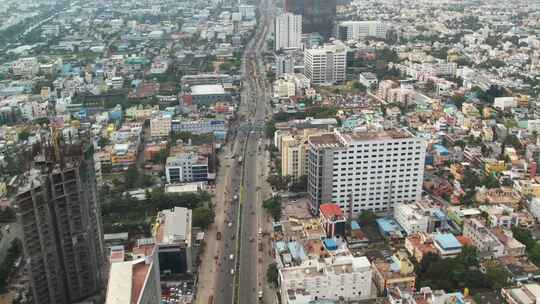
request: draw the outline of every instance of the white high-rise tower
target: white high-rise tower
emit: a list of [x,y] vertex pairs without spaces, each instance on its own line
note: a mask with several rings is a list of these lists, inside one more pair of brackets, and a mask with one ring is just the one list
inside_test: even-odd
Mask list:
[[286,49],[301,49],[302,22],[302,16],[290,13],[286,13],[282,15],[275,18],[275,50]]

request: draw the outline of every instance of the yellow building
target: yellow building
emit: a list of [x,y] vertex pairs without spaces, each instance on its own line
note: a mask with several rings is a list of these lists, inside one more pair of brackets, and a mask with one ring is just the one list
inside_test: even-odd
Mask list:
[[464,166],[460,164],[452,164],[450,167],[450,171],[456,181],[462,181],[464,176],[463,177],[464,170]]
[[290,176],[294,178],[297,178],[305,174],[305,153],[305,144],[302,139],[298,139],[290,135],[289,135],[282,138],[282,176]]
[[304,175],[307,175],[307,168],[306,164],[307,156],[307,152],[306,145],[309,137],[313,135],[317,135],[323,132],[319,129],[304,129],[295,134],[290,133],[281,137],[281,162],[282,176],[290,176],[294,178],[298,178]]
[[484,167],[485,171],[486,174],[489,175],[493,173],[499,173],[503,172],[506,168],[506,165],[504,161],[500,160],[487,160],[485,163]]
[[[416,277],[413,264],[409,259],[405,251],[399,251],[392,256],[392,263],[385,260],[381,260],[373,262],[374,276],[374,282],[380,294],[383,294],[386,289],[399,287],[402,290],[409,290],[411,291],[415,289]],[[399,266],[399,270],[393,269],[393,265],[397,265]]]

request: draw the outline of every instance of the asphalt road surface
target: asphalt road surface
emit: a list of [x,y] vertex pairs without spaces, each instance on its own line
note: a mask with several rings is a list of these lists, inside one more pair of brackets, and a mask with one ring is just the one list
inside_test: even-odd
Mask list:
[[[222,241],[216,241],[217,245],[212,247],[216,252],[213,260],[215,280],[213,290],[209,291],[208,296],[213,292],[214,303],[219,304],[242,303],[257,304],[257,295],[261,281],[260,272],[258,265],[258,219],[261,213],[261,198],[257,190],[259,186],[258,175],[260,170],[257,166],[258,158],[264,150],[259,142],[267,113],[270,113],[265,71],[264,73],[261,54],[266,44],[266,37],[272,21],[270,14],[263,13],[254,37],[247,45],[242,61],[243,87],[240,107],[238,112],[239,122],[230,130],[235,130],[234,139],[226,147],[221,156],[221,168],[224,180],[217,183],[225,183],[225,192],[215,194],[224,196],[216,201],[225,205],[217,207],[218,212],[223,212],[223,216],[217,215],[217,221],[224,221],[216,224],[216,229],[222,233]],[[269,0],[262,0],[260,8],[264,11],[269,9]],[[206,303],[207,299],[199,299],[198,303]],[[243,163],[237,162],[242,155]],[[238,194],[238,200],[233,199]],[[199,295],[205,294],[203,290]]]

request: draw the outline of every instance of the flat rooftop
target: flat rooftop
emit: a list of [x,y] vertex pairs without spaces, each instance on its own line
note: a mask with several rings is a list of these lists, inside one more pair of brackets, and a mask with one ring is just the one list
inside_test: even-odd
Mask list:
[[145,258],[119,263],[115,263],[111,264],[107,293],[106,304],[136,304],[142,290],[143,290],[144,284],[151,268],[151,264],[145,263]]
[[309,141],[312,145],[324,148],[329,147],[327,148],[336,147],[334,148],[342,147],[342,145],[339,141],[334,134],[321,134],[323,135],[313,136],[309,137]]
[[208,95],[217,94],[215,95],[221,94],[225,94],[225,90],[223,86],[224,85],[216,84],[210,84],[208,85],[195,85],[191,86],[191,95]]
[[192,213],[189,209],[181,207],[175,207],[174,209],[168,210],[163,210],[160,214],[161,218],[156,237],[157,244],[173,244],[177,242],[184,242],[190,245],[191,239],[191,228],[192,218],[191,220]]
[[379,140],[398,139],[411,138],[415,137],[408,131],[393,129],[395,130],[373,131],[361,132],[341,133],[344,138],[348,141],[366,141]]

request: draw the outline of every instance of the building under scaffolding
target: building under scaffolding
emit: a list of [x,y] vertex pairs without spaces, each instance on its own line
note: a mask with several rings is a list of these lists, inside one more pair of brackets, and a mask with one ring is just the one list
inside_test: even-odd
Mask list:
[[18,218],[23,228],[23,244],[25,257],[28,263],[33,297],[36,304],[65,304],[77,302],[98,295],[105,290],[105,263],[99,203],[98,204],[92,153],[92,146],[84,141],[85,134],[61,134],[57,129],[53,129],[43,137],[40,145],[34,149],[34,161],[31,168],[24,174],[22,184],[16,197],[16,204],[18,212]]

